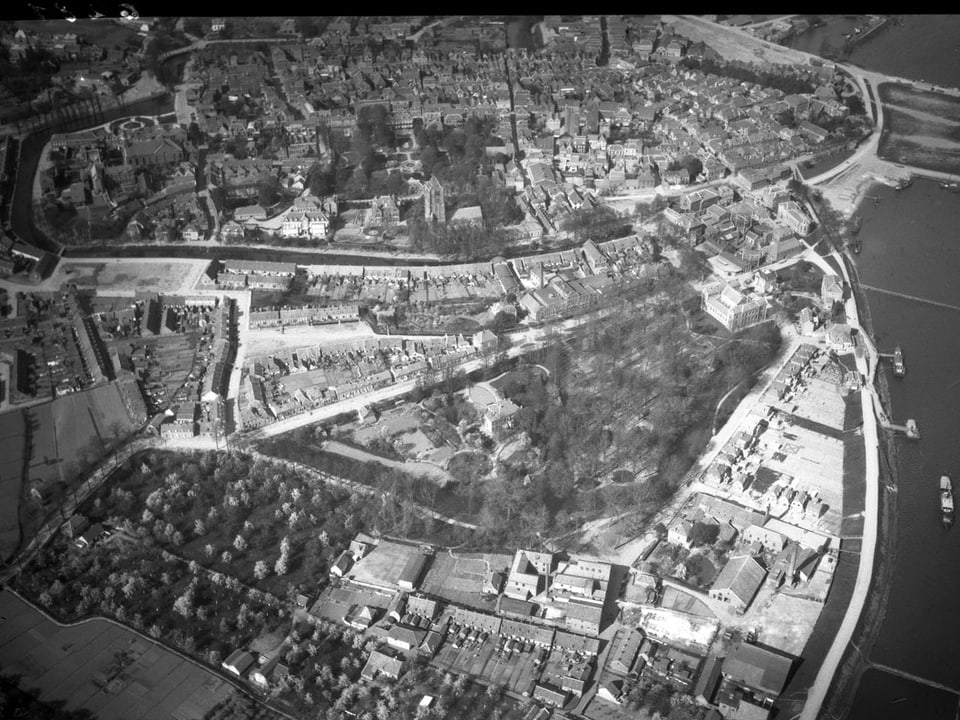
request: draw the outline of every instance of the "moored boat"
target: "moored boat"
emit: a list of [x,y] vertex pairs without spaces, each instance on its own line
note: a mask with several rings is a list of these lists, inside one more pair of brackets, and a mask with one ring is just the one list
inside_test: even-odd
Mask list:
[[901,346],[896,346],[894,353],[894,361],[893,372],[895,377],[902,378],[905,374],[905,365],[903,357],[903,352]]
[[940,497],[943,525],[950,526],[953,520],[953,505],[952,486],[949,476],[943,475],[940,480]]

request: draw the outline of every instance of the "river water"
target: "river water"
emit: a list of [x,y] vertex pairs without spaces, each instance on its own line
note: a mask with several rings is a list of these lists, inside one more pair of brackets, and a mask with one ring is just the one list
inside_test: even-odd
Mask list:
[[[862,40],[854,42],[845,61],[864,68],[914,80],[923,80],[937,85],[956,86],[960,59],[960,15],[906,15],[898,16]],[[855,16],[824,17],[825,24],[791,38],[787,43],[793,48],[816,54],[823,54],[832,50],[839,52],[845,42],[843,35],[852,32],[857,23]]]
[[[940,523],[938,479],[948,473],[960,491],[960,319],[960,248],[956,228],[960,226],[960,195],[941,188],[937,182],[917,179],[911,187],[899,192],[883,186],[874,187],[863,207],[863,251],[855,259],[862,284],[957,307],[953,309],[865,289],[879,351],[890,353],[897,344],[903,346],[908,375],[897,381],[887,366],[893,422],[903,424],[909,417],[918,420],[922,441],[898,440],[897,525],[891,586],[886,610],[876,644],[869,657],[872,662],[960,691],[960,614],[956,610],[960,594],[960,528],[945,530]],[[905,16],[854,47],[849,60],[865,68],[948,86],[960,86],[957,43],[960,38],[960,16]],[[877,668],[864,672],[849,715],[850,719],[954,720],[958,713],[958,695],[896,676]],[[794,41],[806,39],[815,51],[817,28]]]

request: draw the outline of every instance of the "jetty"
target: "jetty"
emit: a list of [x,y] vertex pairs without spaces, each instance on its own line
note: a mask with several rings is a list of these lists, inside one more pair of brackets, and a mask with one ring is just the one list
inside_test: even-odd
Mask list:
[[903,433],[908,439],[917,440],[921,438],[917,422],[913,419],[908,419],[905,425],[898,425],[893,423],[884,416],[880,418],[880,424],[885,430],[896,433]]
[[902,378],[905,374],[905,366],[903,350],[900,346],[897,346],[893,353],[878,353],[878,357],[893,362],[893,372],[895,377]]
[[930,305],[947,309],[960,311],[960,306],[954,305],[917,296],[868,285],[861,283],[860,286],[862,289],[891,296],[923,303]]

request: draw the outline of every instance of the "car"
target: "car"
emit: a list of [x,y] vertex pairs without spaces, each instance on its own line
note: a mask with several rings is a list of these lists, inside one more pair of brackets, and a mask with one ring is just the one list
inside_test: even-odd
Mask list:
[[511,638],[507,640],[504,650],[508,656],[512,653],[515,645],[514,640]]
[[469,644],[473,644],[478,636],[478,630],[474,629],[467,635],[466,642]]
[[527,653],[531,652],[533,648],[533,644],[529,642],[528,642],[524,644],[523,648],[523,652]]
[[489,635],[490,634],[486,631],[485,631],[480,634],[479,640],[480,644],[482,644],[488,639]]

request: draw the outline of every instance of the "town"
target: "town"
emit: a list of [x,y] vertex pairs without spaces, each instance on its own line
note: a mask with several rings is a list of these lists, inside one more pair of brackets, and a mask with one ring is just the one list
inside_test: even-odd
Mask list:
[[[0,657],[27,656],[29,640],[14,632],[37,606],[62,625],[34,631],[65,646],[74,621],[100,616],[123,629],[86,669],[105,717],[122,717],[124,701],[148,717],[427,717],[755,719],[779,716],[812,686],[858,568],[844,544],[862,530],[864,346],[842,251],[851,231],[831,226],[829,205],[804,180],[849,158],[875,129],[857,81],[830,60],[790,66],[733,62],[658,16],[548,16],[524,26],[528,41],[517,45],[508,18],[135,18],[102,24],[113,42],[6,22],[0,40],[15,78],[42,67],[45,74],[6,89],[0,180],[0,430],[11,451],[0,472],[7,505],[0,520],[4,586]],[[169,695],[146,672],[161,650],[190,666],[189,693]],[[47,698],[60,697],[50,677],[18,665]],[[796,26],[785,21],[758,34],[780,41]],[[31,660],[46,671],[69,657]]]

